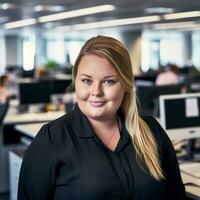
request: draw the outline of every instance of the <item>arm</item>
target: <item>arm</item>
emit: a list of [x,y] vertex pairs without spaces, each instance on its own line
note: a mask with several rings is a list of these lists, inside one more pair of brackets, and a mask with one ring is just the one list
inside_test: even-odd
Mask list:
[[28,149],[23,160],[20,173],[18,189],[18,200],[47,200],[51,199],[50,197],[53,190],[55,179],[55,152],[53,148],[52,139],[47,126],[44,126],[39,132],[36,137],[31,144]]

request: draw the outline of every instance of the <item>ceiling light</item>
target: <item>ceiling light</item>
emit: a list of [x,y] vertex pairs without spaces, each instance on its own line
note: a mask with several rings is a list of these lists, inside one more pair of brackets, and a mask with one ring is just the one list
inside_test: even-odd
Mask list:
[[197,24],[193,21],[188,21],[186,22],[182,22],[166,23],[156,24],[155,23],[154,28],[158,30],[173,29],[179,29],[190,28],[194,28],[200,25]]
[[170,13],[174,12],[174,9],[172,8],[158,7],[149,7],[151,8],[146,8],[145,11],[146,13],[151,14],[159,14]]
[[200,17],[200,11],[191,11],[189,12],[183,12],[175,13],[167,14],[163,15],[163,17],[165,20],[178,19],[185,18]]
[[4,24],[4,28],[7,29],[12,29],[21,27],[26,26],[33,25],[37,23],[36,19],[32,18],[31,18],[29,19],[28,19],[16,21],[11,22],[7,23]]
[[115,9],[115,6],[111,5],[100,5],[102,6],[98,6],[86,8],[75,10],[64,12],[56,14],[48,15],[40,17],[38,19],[39,22],[46,22],[60,20],[64,19],[77,17],[87,15],[98,13],[104,12],[111,11]]
[[15,8],[14,4],[8,3],[2,3],[1,5],[0,3],[0,8],[5,10]]
[[62,26],[55,29],[57,29],[66,31],[67,30],[81,30],[94,29],[110,27],[125,25],[137,24],[144,23],[159,21],[160,21],[160,17],[156,15],[154,16],[149,16],[141,17],[129,18],[121,19],[109,20],[97,22],[87,23],[83,24],[79,24],[68,26]]

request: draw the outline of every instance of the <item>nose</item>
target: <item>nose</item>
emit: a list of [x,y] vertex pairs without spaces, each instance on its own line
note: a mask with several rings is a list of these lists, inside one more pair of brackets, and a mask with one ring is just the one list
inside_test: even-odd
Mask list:
[[100,83],[93,83],[91,90],[91,95],[94,96],[98,96],[98,97],[103,95],[103,92],[102,87]]

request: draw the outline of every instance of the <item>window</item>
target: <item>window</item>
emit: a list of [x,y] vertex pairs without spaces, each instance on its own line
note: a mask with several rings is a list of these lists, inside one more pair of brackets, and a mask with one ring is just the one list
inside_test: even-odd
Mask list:
[[142,38],[142,69],[143,71],[147,71],[150,69],[158,69],[160,64],[161,65],[165,65],[168,63],[172,63],[177,65],[181,67],[185,65],[186,59],[186,54],[184,44],[184,36],[182,33],[174,32],[153,32],[147,31],[143,33]]
[[64,65],[66,60],[66,56],[65,45],[64,39],[48,39],[46,45],[47,53],[46,51],[47,60],[53,60],[61,65]]
[[35,63],[35,39],[34,35],[29,35],[29,37],[24,38],[23,41],[23,69],[26,70],[30,70],[34,69]]
[[4,37],[0,36],[0,45],[1,49],[0,58],[0,75],[5,73],[6,60],[4,59],[6,58],[5,51],[5,42]]
[[73,65],[77,57],[80,50],[84,43],[84,41],[69,41],[66,43],[66,47],[69,57],[70,63]]
[[200,58],[199,54],[200,50],[200,32],[194,32],[192,36],[192,61],[193,63],[196,67],[200,68]]

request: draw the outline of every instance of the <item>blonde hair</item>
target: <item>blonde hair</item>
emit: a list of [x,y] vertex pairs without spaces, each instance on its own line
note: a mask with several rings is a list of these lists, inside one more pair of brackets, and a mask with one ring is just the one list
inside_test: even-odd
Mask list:
[[137,158],[145,164],[151,176],[158,180],[164,178],[164,176],[160,164],[157,144],[153,135],[149,127],[142,118],[139,117],[136,103],[136,99],[132,68],[129,52],[128,51],[121,42],[111,37],[103,36],[98,36],[90,39],[86,42],[80,51],[73,68],[73,77],[75,80],[79,64],[83,56],[86,55],[93,54],[99,56],[108,60],[112,65],[116,71],[119,77],[120,81],[122,85],[125,90],[125,94],[123,98],[122,103],[120,107],[121,111],[124,113],[126,126],[127,129],[132,138],[133,143],[136,151]]

